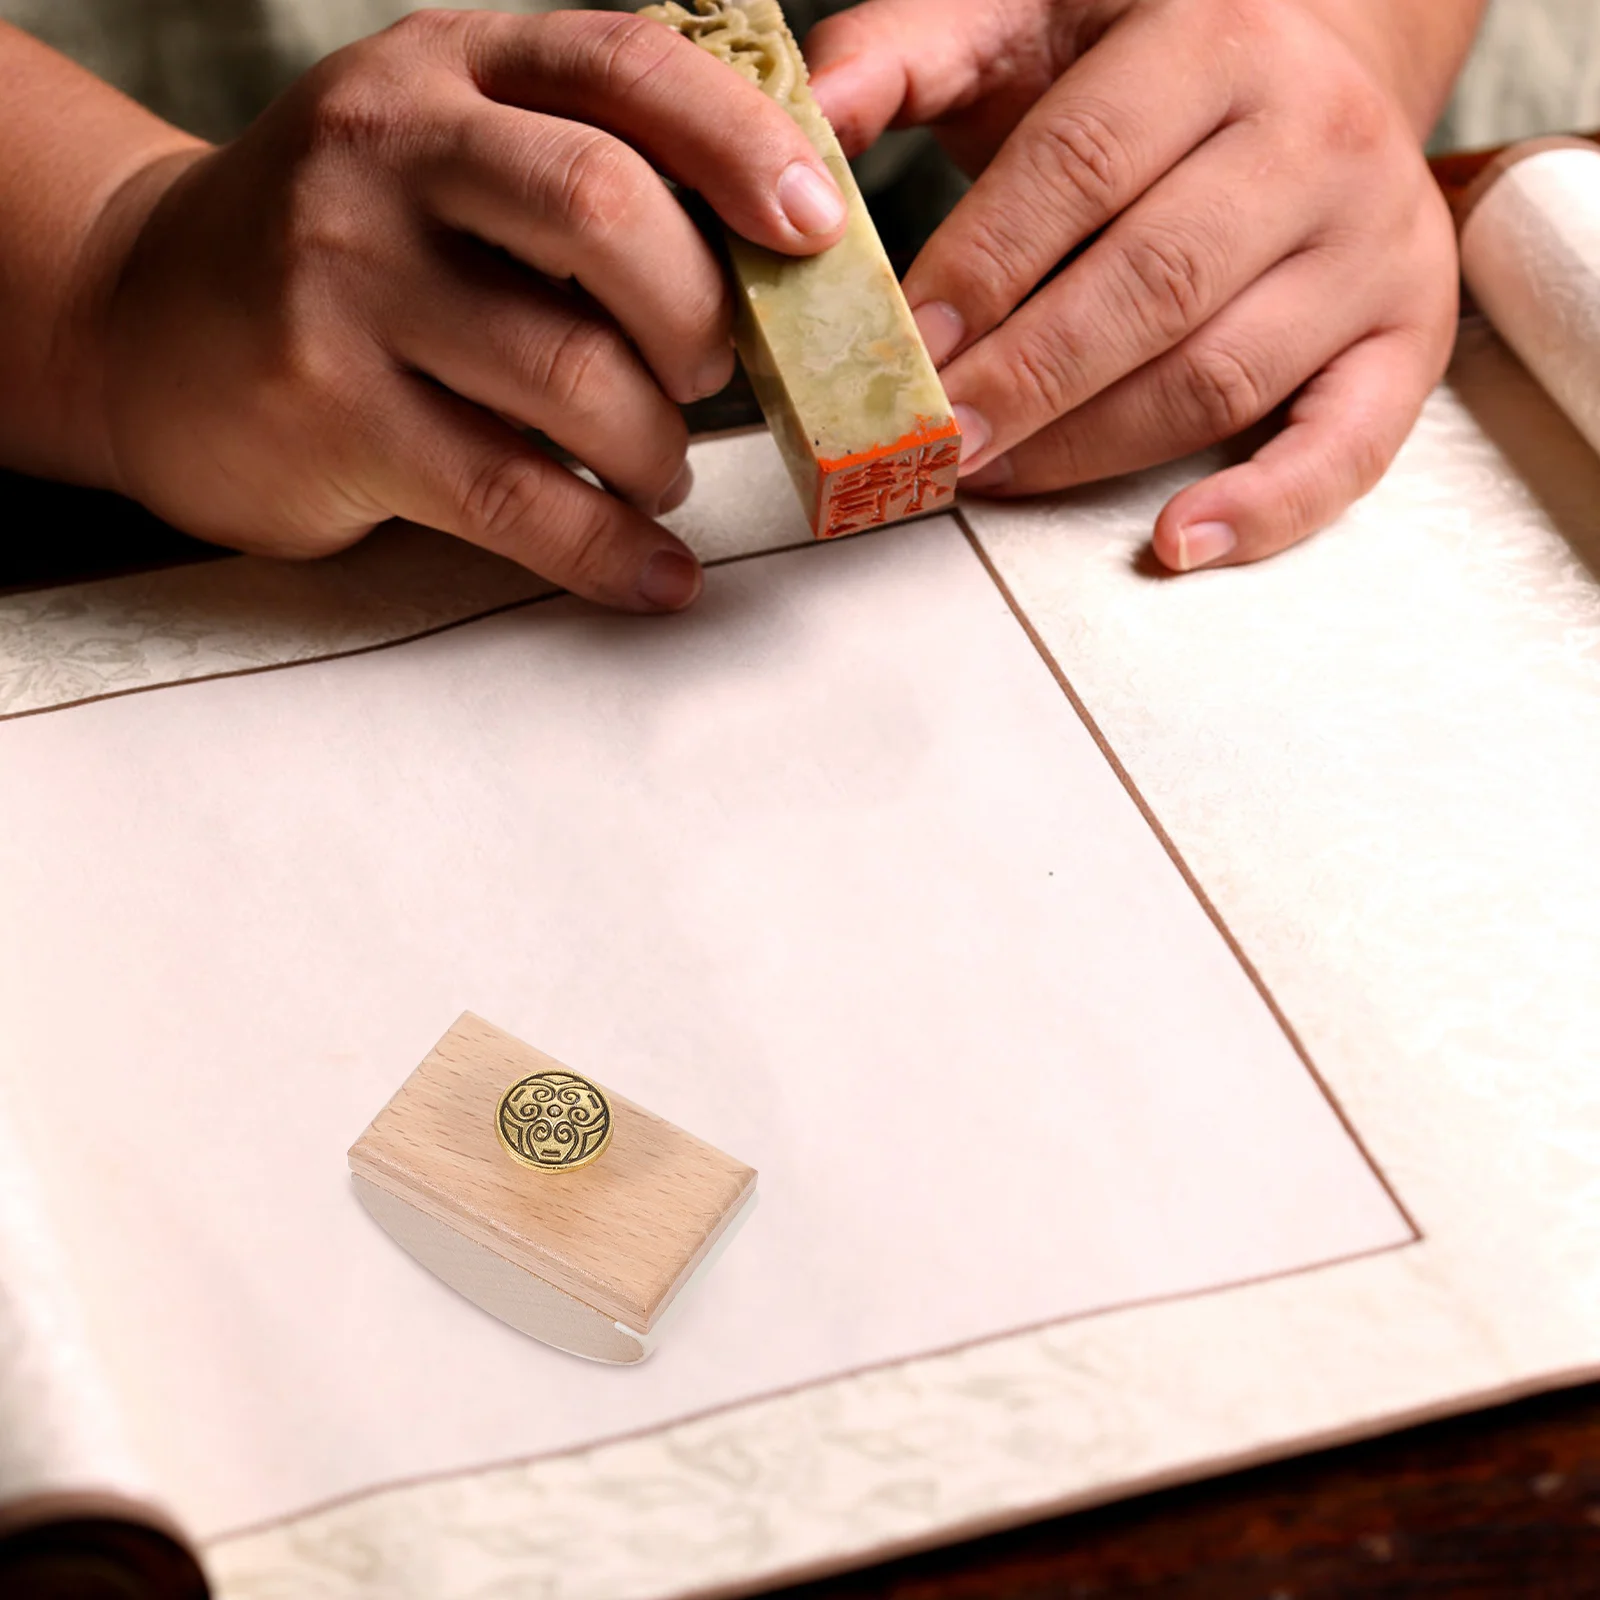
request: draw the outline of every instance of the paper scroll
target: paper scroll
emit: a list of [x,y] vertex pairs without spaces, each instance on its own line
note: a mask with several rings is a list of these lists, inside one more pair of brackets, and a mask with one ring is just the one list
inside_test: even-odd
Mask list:
[[1483,313],[1594,448],[1600,451],[1600,146],[1577,139],[1548,139],[1513,147],[1490,168],[1464,202],[1461,240],[1462,274]]

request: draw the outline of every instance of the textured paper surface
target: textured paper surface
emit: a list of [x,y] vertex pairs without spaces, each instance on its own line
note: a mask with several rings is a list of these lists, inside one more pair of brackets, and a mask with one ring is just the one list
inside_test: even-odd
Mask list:
[[426,1597],[537,1583],[562,1596],[658,1596],[754,1586],[1451,1410],[1600,1371],[1600,1091],[1592,1067],[1600,1017],[1600,636],[1600,463],[1492,336],[1469,325],[1450,375],[1385,483],[1334,531],[1262,567],[1163,582],[1140,561],[1155,510],[1196,464],[1026,507],[972,510],[1012,582],[1049,608],[1046,632],[1118,751],[1283,1002],[1427,1233],[1420,1245],[1353,1264],[1215,1295],[1084,1319],[798,1392],[599,1450],[382,1495],[211,1552],[227,1596]]
[[[234,1600],[354,1600],[517,1593],[636,1597],[742,1589],[1563,1381],[1600,1370],[1600,1108],[1592,1045],[1600,1033],[1600,766],[1600,464],[1491,336],[1469,326],[1452,372],[1387,481],[1335,531],[1261,568],[1159,581],[1139,559],[1156,509],[1196,463],[1030,507],[969,509],[1117,750],[1285,1007],[1427,1234],[1418,1246],[1225,1292],[1085,1318],[822,1384],[599,1448],[376,1494],[210,1550],[218,1591]],[[221,634],[192,593],[175,652],[151,625],[149,579],[0,601],[0,682],[30,681],[11,708],[52,703],[48,658],[71,656],[78,680],[112,689],[154,668],[196,672],[242,634],[261,661],[303,637],[287,604],[252,618],[241,605],[257,563],[237,562]],[[676,520],[712,553],[803,539],[776,456],[755,437],[697,448],[698,493]],[[460,615],[447,587],[417,585],[413,627]],[[351,557],[298,574],[349,584]],[[361,553],[373,597],[383,552]],[[505,568],[501,599],[525,580]]]
[[[1410,1232],[1279,1026],[1105,762],[960,532],[944,521],[873,541],[840,560],[795,551],[717,569],[691,615],[643,624],[554,600],[377,654],[93,704],[0,725],[10,783],[0,801],[0,867],[16,917],[0,940],[0,1008],[9,1049],[40,1066],[19,1083],[21,1129],[131,1428],[181,1518],[204,1536],[386,1481],[569,1448],[800,1383],[1091,1310],[1290,1271],[1403,1243]],[[625,1373],[578,1363],[515,1335],[439,1285],[376,1231],[350,1195],[343,1150],[461,1007],[470,1006],[760,1169],[764,1202],[647,1367]]]

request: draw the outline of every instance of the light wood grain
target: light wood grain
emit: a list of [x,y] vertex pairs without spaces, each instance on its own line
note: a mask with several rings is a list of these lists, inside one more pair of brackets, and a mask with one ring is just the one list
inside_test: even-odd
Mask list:
[[524,1168],[507,1154],[496,1135],[495,1114],[500,1095],[516,1079],[563,1064],[466,1012],[412,1074],[348,1153],[352,1173],[455,1229],[460,1235],[638,1333],[648,1332],[748,1198],[757,1178],[753,1169],[607,1089],[613,1112],[612,1143],[600,1159],[578,1171],[546,1173]]

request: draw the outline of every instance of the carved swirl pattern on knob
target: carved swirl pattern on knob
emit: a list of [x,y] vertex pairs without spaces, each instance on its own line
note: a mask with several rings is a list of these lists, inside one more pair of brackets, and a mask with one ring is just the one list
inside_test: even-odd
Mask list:
[[570,1171],[588,1164],[601,1156],[612,1136],[612,1111],[602,1090],[581,1075],[565,1070],[548,1070],[523,1078],[506,1090],[497,1107],[496,1124],[501,1142],[517,1161],[543,1171]]

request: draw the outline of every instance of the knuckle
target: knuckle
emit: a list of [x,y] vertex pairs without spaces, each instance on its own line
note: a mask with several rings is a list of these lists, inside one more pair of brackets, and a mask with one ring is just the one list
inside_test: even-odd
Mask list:
[[364,46],[358,45],[333,69],[315,81],[307,114],[306,141],[314,159],[354,160],[369,169],[374,162],[389,164],[397,150],[415,141],[417,103],[414,84],[410,85]]
[[470,525],[488,548],[510,552],[525,546],[531,536],[544,534],[552,513],[550,480],[553,470],[521,457],[507,456],[493,462],[470,480],[462,497],[462,509]]
[[616,365],[618,337],[602,325],[584,320],[573,320],[552,338],[540,338],[524,360],[531,380],[551,405],[563,413],[587,414],[594,411],[596,398],[606,392],[605,374]]
[[1082,103],[1062,107],[1041,119],[1030,153],[1035,177],[1048,195],[1055,193],[1064,185],[1070,193],[1083,201],[1097,216],[1114,210],[1126,184],[1130,163],[1127,147],[1110,120],[1095,107]]
[[1121,246],[1120,263],[1122,274],[1132,287],[1131,303],[1139,319],[1149,331],[1170,343],[1177,340],[1197,325],[1211,298],[1211,275],[1201,253],[1180,235],[1151,233],[1134,239]]
[[1380,90],[1373,84],[1351,73],[1350,79],[1329,90],[1323,101],[1321,143],[1324,150],[1350,160],[1365,160],[1379,155],[1389,144],[1393,128],[1393,112]]
[[410,13],[382,32],[359,40],[326,58],[302,78],[299,92],[306,96],[307,141],[315,154],[348,153],[365,162],[403,156],[438,138],[455,119],[441,116],[438,73],[462,55],[464,36],[475,20],[471,14],[438,10]]
[[[283,235],[283,268],[290,292],[299,287],[313,293],[328,272],[340,273],[347,266],[365,259],[371,248],[371,225],[357,207],[350,206],[336,183],[311,180],[290,197]],[[315,301],[307,300],[306,309],[310,310]]]
[[574,24],[575,42],[602,94],[622,100],[633,95],[665,66],[680,43],[674,31],[633,14],[595,14]]
[[349,373],[348,352],[320,335],[319,330],[305,326],[302,318],[292,317],[276,330],[266,368],[268,385],[275,392],[288,394],[295,404],[303,406],[309,401],[321,403],[333,402],[347,390]]
[[313,415],[340,429],[348,429],[369,402],[381,410],[384,401],[373,391],[382,387],[386,364],[373,358],[377,343],[360,308],[339,292],[337,277],[322,262],[290,271],[279,285],[274,305],[257,320],[250,361],[265,404],[278,407],[284,417]]
[[1264,389],[1247,360],[1227,349],[1213,345],[1182,351],[1179,356],[1180,390],[1185,408],[1198,414],[1214,439],[1229,438],[1257,422],[1270,408]]
[[1092,387],[1086,380],[1085,367],[1070,340],[1057,330],[1048,337],[1035,337],[1017,346],[1008,375],[1013,386],[1020,389],[1027,409],[1038,419],[1037,425],[1064,414],[1089,397]]
[[568,151],[556,177],[559,208],[571,232],[589,249],[602,249],[637,210],[641,198],[636,165],[631,153],[620,143],[595,131],[579,138]]
[[612,520],[612,501],[596,495],[592,503],[586,502],[562,532],[560,543],[561,580],[568,587],[592,594],[609,592],[616,586],[609,580],[612,574],[615,529]]
[[949,253],[950,262],[959,264],[960,294],[969,325],[992,326],[1000,321],[1030,284],[1033,274],[1023,270],[1037,253],[1037,243],[1027,218],[1007,207],[995,207],[960,240],[961,251]]
[[463,23],[462,13],[437,8],[423,8],[409,13],[395,22],[381,35],[388,43],[409,49],[418,48],[431,50],[441,44],[453,41],[459,36]]

